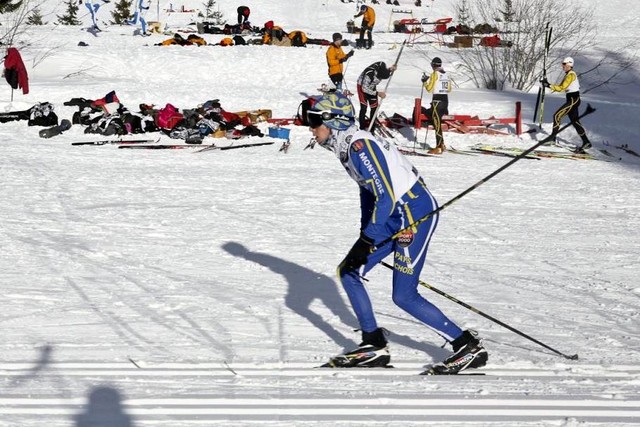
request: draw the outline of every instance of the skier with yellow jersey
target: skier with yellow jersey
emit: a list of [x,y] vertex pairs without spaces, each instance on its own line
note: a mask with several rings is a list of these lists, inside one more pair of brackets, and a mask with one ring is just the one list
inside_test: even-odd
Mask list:
[[425,89],[432,94],[431,107],[423,112],[429,119],[435,130],[436,138],[436,146],[432,149],[428,151],[432,154],[442,154],[446,149],[442,129],[442,116],[448,114],[448,94],[451,90],[451,83],[449,78],[442,66],[442,60],[438,57],[434,57],[431,62],[432,72],[430,76],[423,74],[422,81]]
[[562,66],[565,73],[563,81],[558,85],[553,85],[548,82],[546,78],[541,81],[543,86],[549,88],[554,92],[560,92],[564,91],[566,94],[566,102],[554,113],[553,120],[553,134],[557,133],[560,127],[560,122],[566,114],[569,118],[571,123],[582,140],[582,146],[575,149],[576,153],[583,153],[592,146],[587,136],[584,128],[579,119],[579,113],[578,109],[581,102],[580,95],[580,86],[577,74],[573,69],[574,61],[572,57],[567,57],[562,61]]

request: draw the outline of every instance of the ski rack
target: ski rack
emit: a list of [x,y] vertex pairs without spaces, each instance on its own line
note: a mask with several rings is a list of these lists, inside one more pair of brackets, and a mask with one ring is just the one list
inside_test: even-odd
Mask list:
[[409,15],[412,17],[409,19],[403,19],[399,21],[416,21],[418,20],[413,17],[413,10],[392,9],[389,19],[388,27],[388,31],[393,32],[395,27],[393,19],[394,14],[404,14]]
[[[404,32],[409,34],[407,44],[412,45],[416,43],[418,39],[425,37],[433,39],[435,41],[427,41],[421,43],[432,43],[434,42],[440,45],[445,45],[444,36],[447,30],[447,25],[453,21],[453,18],[448,17],[446,18],[441,18],[434,21],[428,21],[427,17],[420,20],[415,18],[408,19],[404,19],[397,21],[399,25],[403,26],[407,29]],[[432,26],[431,28],[427,28],[427,26]]]
[[[515,133],[519,136],[522,132],[522,116],[521,101],[515,102],[515,116],[507,118],[497,118],[493,116],[485,119],[481,119],[477,116],[463,115],[445,115],[441,117],[443,131],[449,131],[467,134],[470,133],[479,133],[497,135],[505,135],[510,133],[491,128],[492,125],[506,125],[515,124]],[[421,128],[422,122],[427,120],[427,117],[421,113],[421,98],[415,98],[414,111],[413,115],[416,119],[414,125],[416,130]]]

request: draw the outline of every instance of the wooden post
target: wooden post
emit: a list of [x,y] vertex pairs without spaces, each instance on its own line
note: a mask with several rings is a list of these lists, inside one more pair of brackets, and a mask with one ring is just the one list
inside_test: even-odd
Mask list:
[[414,109],[414,127],[416,130],[421,128],[421,121],[422,123],[421,116],[421,99],[419,98],[415,98]]

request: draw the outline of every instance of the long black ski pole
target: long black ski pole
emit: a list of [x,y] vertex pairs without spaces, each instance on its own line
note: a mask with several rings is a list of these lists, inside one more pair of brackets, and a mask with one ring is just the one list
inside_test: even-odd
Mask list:
[[[458,304],[483,317],[527,339],[559,355],[571,360],[578,360],[578,354],[568,355],[557,350],[528,335],[493,317],[458,299],[444,292],[421,280],[419,280],[419,284],[424,287]],[[386,267],[393,270],[393,266],[383,261],[379,262]]]
[[[540,128],[542,126],[544,111],[544,105],[546,89],[543,85],[539,89],[537,102],[536,103],[536,111],[534,112],[534,116],[533,123],[537,122],[536,121],[536,114],[538,114],[539,122],[538,124]],[[546,80],[547,76],[547,61],[549,53],[550,46],[552,33],[552,27],[550,27],[548,22],[546,26],[545,39],[545,48],[543,58],[543,79]]]
[[[434,210],[396,233],[375,246],[380,247],[402,235],[406,231],[428,220],[429,218],[443,210],[491,179],[521,159],[526,157],[537,148],[555,139],[557,134],[572,126],[572,123],[567,123],[557,130],[558,131],[551,134],[547,137],[541,140],[523,152],[476,183]],[[589,103],[584,111],[579,117],[579,119],[584,117],[596,111]]]

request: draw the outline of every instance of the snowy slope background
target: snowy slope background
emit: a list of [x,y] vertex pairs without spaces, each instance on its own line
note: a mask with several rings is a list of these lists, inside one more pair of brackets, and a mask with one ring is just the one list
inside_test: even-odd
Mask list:
[[[279,145],[193,154],[193,150],[119,150],[116,146],[72,147],[70,142],[94,139],[76,125],[63,135],[46,141],[24,122],[0,124],[0,281],[2,288],[0,359],[0,426],[92,426],[289,425],[620,426],[640,424],[640,256],[640,178],[637,158],[616,150],[622,161],[522,160],[442,212],[421,279],[566,354],[579,354],[579,361],[569,361],[424,288],[422,292],[462,326],[479,330],[490,353],[486,376],[419,377],[422,366],[448,356],[441,339],[394,306],[390,298],[391,272],[382,266],[370,273],[368,287],[381,325],[390,330],[393,370],[313,370],[314,366],[359,342],[357,323],[335,276],[335,268],[358,235],[358,189],[331,154],[321,149],[303,150],[311,135],[306,128],[292,128],[289,153],[278,153]],[[25,96],[5,85],[0,94],[0,110],[23,110],[42,100],[54,103],[59,117],[70,119],[75,109],[62,104],[75,96],[96,100],[112,90],[133,110],[142,103],[190,108],[217,97],[227,111],[271,108],[276,117],[292,117],[303,97],[327,81],[324,47],[156,47],[169,35],[133,36],[134,27],[107,26],[96,38],[85,30],[90,18],[80,9],[84,27],[45,26],[32,29],[18,45],[30,75],[31,92]],[[626,144],[640,151],[638,65],[626,75],[632,84],[591,93],[582,98],[599,109],[583,121],[596,146]],[[249,1],[254,25],[271,19],[288,31],[298,29],[315,38],[330,38],[354,13],[354,5],[333,0]],[[411,157],[441,205],[509,160],[491,156],[463,156],[447,153],[440,158]],[[432,56],[439,55],[455,75],[455,56],[446,49],[423,45],[405,49],[382,110],[407,116],[420,92],[419,78]],[[640,7],[635,1],[581,1],[594,11],[605,50],[637,44]],[[531,117],[536,94],[486,91],[462,86],[451,95],[451,113],[511,116],[517,99],[523,102],[525,120]],[[345,74],[351,89],[360,71],[375,60],[394,61],[403,35],[376,32],[377,45],[370,51],[356,51]],[[448,134],[447,143],[461,148],[480,143],[529,147],[531,137]],[[454,16],[449,2],[438,0],[419,10],[405,0],[400,3],[420,17]],[[193,14],[166,14],[162,1],[159,19],[172,31],[193,27]],[[64,11],[61,2],[46,2],[43,9],[50,24]],[[378,30],[386,29],[392,6],[378,5]],[[221,1],[220,10],[233,22],[238,3]],[[549,95],[546,119],[563,102],[562,95]],[[174,1],[173,8],[202,8],[202,2]],[[108,22],[113,2],[100,10],[98,18]],[[571,143],[579,140],[571,128],[562,136]],[[596,47],[576,61],[596,59]],[[156,19],[155,1],[146,19]],[[214,44],[221,36],[203,35]]]

